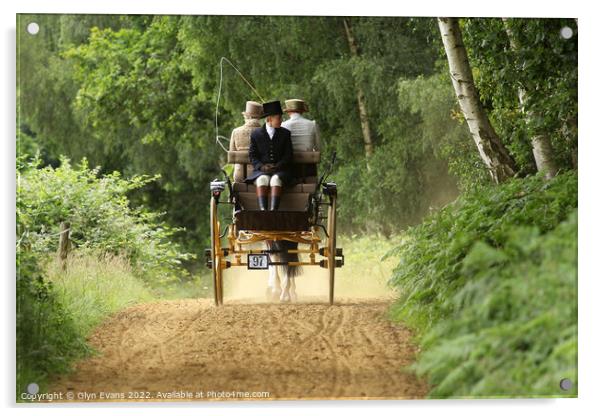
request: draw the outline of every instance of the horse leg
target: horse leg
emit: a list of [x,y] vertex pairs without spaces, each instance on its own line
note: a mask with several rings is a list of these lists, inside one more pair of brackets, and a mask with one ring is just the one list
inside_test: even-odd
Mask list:
[[[265,293],[267,302],[268,301],[274,300],[274,295],[280,292],[280,284],[276,266],[272,265],[268,265],[268,278],[266,291]],[[266,250],[270,250],[274,248],[274,241],[270,240],[265,240]],[[272,254],[268,254],[269,259],[272,261],[277,261],[277,255]]]
[[294,277],[289,277],[288,279],[290,283],[289,285],[290,289],[290,294],[292,303],[297,301],[296,286],[296,282],[295,284],[296,278]]
[[280,297],[280,301],[283,302],[290,302],[291,299],[289,290],[290,286],[290,282],[286,268],[283,272],[282,288]]
[[275,266],[270,265],[268,268],[268,281],[267,285],[269,289],[274,290],[276,287],[276,281],[277,277],[276,275]]
[[[268,266],[268,275],[267,286],[265,294],[266,296],[266,300],[268,301],[272,300],[272,294],[274,290],[275,286],[275,267],[273,266]],[[271,248],[271,244],[270,240],[265,242],[266,246],[266,250]],[[270,258],[272,257],[268,255]]]
[[274,275],[275,277],[275,282],[273,287],[272,288],[271,299],[275,301],[278,300],[279,294],[281,291],[281,283],[279,275],[277,266],[272,266]]
[[267,300],[277,300],[280,292],[281,292],[281,287],[280,280],[277,268],[277,266],[268,266],[268,283],[266,291],[266,296]]
[[272,295],[275,290],[276,281],[275,268],[274,266],[269,266],[268,269],[268,278],[266,292],[266,297],[268,301],[272,299]]

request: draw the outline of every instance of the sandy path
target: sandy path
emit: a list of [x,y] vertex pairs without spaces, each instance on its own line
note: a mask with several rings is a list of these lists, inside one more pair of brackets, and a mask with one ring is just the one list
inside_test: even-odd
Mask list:
[[80,401],[104,401],[108,392],[117,400],[180,400],[191,392],[187,399],[220,400],[266,392],[270,399],[379,398],[420,398],[427,392],[424,383],[401,369],[413,361],[415,352],[407,330],[388,321],[385,315],[389,300],[383,299],[339,301],[333,306],[318,302],[290,304],[246,304],[238,300],[216,309],[207,299],[164,301],[135,306],[118,313],[95,330],[88,342],[100,353],[78,363],[74,372],[54,380],[49,390],[71,395]]

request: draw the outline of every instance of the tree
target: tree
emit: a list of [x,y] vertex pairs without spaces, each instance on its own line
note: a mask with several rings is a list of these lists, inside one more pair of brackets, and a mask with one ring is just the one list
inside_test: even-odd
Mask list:
[[[63,50],[87,42],[91,27],[108,28],[118,28],[128,23],[117,16],[105,15],[18,15],[17,65],[18,69],[18,125],[20,132],[32,136],[41,153],[42,160],[48,164],[58,165],[60,154],[67,155],[74,160],[79,160],[86,156],[92,165],[101,164],[105,172],[120,168],[119,159],[120,152],[108,154],[106,149],[99,141],[91,140],[92,132],[80,123],[73,111],[72,105],[78,89],[71,64],[60,54]],[[38,22],[41,31],[34,37],[26,32],[26,25],[32,21]]]
[[[558,167],[554,159],[554,153],[550,138],[546,131],[540,128],[537,132],[532,135],[531,140],[533,153],[538,171],[543,173],[548,180],[558,172]],[[525,113],[527,124],[531,125],[535,124],[533,119],[540,119],[542,116],[533,110],[525,110],[525,103],[528,99],[528,93],[524,87],[520,85],[518,87],[518,96],[521,112]],[[504,27],[507,34],[512,51],[516,54],[519,50],[519,44],[512,28],[509,24],[507,18],[503,18]]]
[[[360,83],[356,81],[355,85],[357,97],[357,101],[358,109],[364,142],[365,153],[367,160],[374,152],[374,148],[367,108],[365,94],[363,89]],[[357,59],[360,55],[359,47],[356,39],[352,31],[351,24],[348,18],[343,18],[343,24],[352,59]]]
[[[219,78],[218,63],[222,55],[231,59],[266,99],[304,98],[310,105],[308,117],[317,120],[323,136],[323,155],[329,155],[336,149],[338,158],[332,178],[350,192],[341,193],[340,229],[351,232],[370,232],[396,230],[418,221],[429,209],[450,201],[456,193],[455,181],[448,172],[445,157],[436,156],[432,144],[423,139],[420,116],[412,115],[405,104],[408,98],[399,95],[398,80],[437,73],[436,63],[441,47],[436,21],[429,19],[366,17],[354,18],[351,23],[354,39],[361,48],[357,56],[352,56],[342,18],[277,16],[185,16],[178,37],[186,51],[184,61],[193,75],[193,83],[203,95],[214,96]],[[225,66],[220,113],[220,131],[228,131],[241,122],[240,109],[245,100],[254,99],[254,95],[232,70]],[[357,85],[363,90],[373,152],[370,172],[366,166],[366,151],[358,105]],[[450,107],[437,115],[449,117]],[[439,185],[449,190],[443,199]],[[266,36],[277,41],[265,42]]]
[[516,164],[494,129],[484,109],[477,92],[466,50],[464,46],[459,25],[457,18],[438,18],[438,23],[447,57],[453,86],[459,103],[481,157],[487,167],[494,182],[500,183],[516,175]]
[[192,81],[192,75],[183,62],[184,50],[178,38],[180,18],[176,16],[157,16],[142,27],[123,28],[117,31],[92,28],[88,43],[70,49],[64,54],[73,67],[74,77],[79,86],[73,106],[80,122],[94,133],[92,139],[115,151],[119,151],[122,156],[119,170],[128,176],[136,174],[161,174],[159,181],[132,195],[135,203],[144,205],[153,210],[166,212],[171,224],[186,228],[189,234],[183,238],[188,248],[197,247],[208,232],[208,224],[204,215],[208,211],[207,196],[207,184],[220,173],[220,153],[213,140],[213,103],[211,98],[200,96]]
[[[452,136],[460,141],[467,135],[463,126],[447,118],[449,111],[444,101],[434,107],[426,105],[420,114],[408,108],[410,92],[424,84],[410,82],[421,74],[427,77],[440,72],[436,64],[441,52],[439,33],[434,19],[363,17],[347,19],[347,30],[341,17],[255,16],[106,16],[102,19],[65,19],[58,16],[42,27],[56,30],[42,54],[30,53],[34,48],[22,48],[19,61],[29,72],[21,79],[24,133],[21,138],[40,142],[49,157],[43,160],[58,164],[61,153],[78,162],[85,155],[93,166],[102,165],[102,174],[116,170],[127,176],[138,174],[162,174],[160,179],[128,195],[133,205],[163,212],[169,225],[187,228],[180,241],[189,249],[199,247],[208,236],[206,193],[208,181],[220,175],[224,154],[215,143],[214,121],[220,57],[230,58],[265,99],[304,98],[310,106],[308,117],[318,121],[324,138],[322,150],[326,157],[336,150],[339,159],[332,177],[351,192],[341,193],[341,230],[356,232],[392,231],[418,221],[430,209],[448,201],[456,194],[455,179],[448,172],[447,156],[435,153],[438,142],[449,141],[434,132],[425,137],[423,123],[433,126],[459,125]],[[246,100],[258,98],[230,67],[225,67],[219,113],[219,131],[224,135],[243,121],[240,112]],[[365,130],[370,133],[371,171],[367,171]],[[398,83],[402,78],[410,83],[401,96]],[[363,117],[358,109],[358,89],[362,94]],[[26,38],[40,47],[41,36]],[[450,192],[439,192],[439,184]]]
[[[468,18],[460,21],[464,41],[481,99],[494,128],[510,151],[522,175],[539,171],[533,152],[532,138],[544,134],[550,138],[554,165],[563,170],[577,168],[577,90],[578,48],[577,29],[574,19],[548,19],[514,18],[504,21],[500,18]],[[566,27],[572,29],[572,37],[564,37],[561,30]],[[506,28],[511,29],[514,46],[510,41]],[[522,104],[518,93],[519,88],[528,93],[522,96]]]

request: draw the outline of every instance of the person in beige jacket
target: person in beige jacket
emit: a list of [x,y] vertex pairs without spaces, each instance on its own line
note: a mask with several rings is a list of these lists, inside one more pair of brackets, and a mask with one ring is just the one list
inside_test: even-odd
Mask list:
[[[260,120],[263,113],[263,105],[254,101],[247,101],[245,111],[241,113],[244,117],[245,123],[241,126],[232,130],[229,146],[229,150],[234,151],[243,150],[248,151],[250,146],[250,136],[252,131],[261,126]],[[235,182],[244,182],[245,178],[244,164],[235,164],[233,176]]]

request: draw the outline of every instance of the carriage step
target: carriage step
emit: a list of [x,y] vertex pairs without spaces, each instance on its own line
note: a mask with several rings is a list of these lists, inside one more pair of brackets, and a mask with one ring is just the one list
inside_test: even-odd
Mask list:
[[[338,268],[342,267],[344,264],[344,257],[340,259],[335,259],[335,267]],[[319,262],[321,268],[328,268],[328,260],[324,259]]]
[[[336,248],[335,251],[335,256],[338,257],[343,256],[343,248]],[[327,247],[323,247],[319,248],[319,254],[326,257],[328,255],[326,254],[325,254]]]
[[[213,263],[211,251],[213,251],[209,248],[204,249],[205,259],[205,264],[208,269],[212,269],[213,267]],[[229,248],[222,248],[221,250],[224,257],[229,255]],[[228,268],[230,267],[229,260],[224,267]]]

